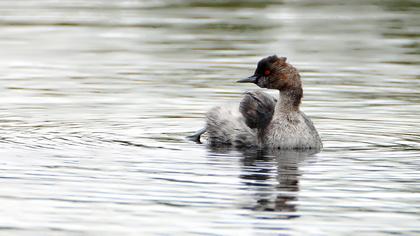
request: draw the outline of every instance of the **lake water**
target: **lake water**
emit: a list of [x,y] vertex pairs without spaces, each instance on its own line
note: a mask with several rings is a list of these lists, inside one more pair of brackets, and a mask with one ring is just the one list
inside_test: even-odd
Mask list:
[[[0,91],[3,97],[0,102],[0,235],[321,235],[419,235],[420,231],[420,6],[418,1],[263,1],[136,1],[76,0],[66,1],[44,0],[12,1],[0,1]],[[238,84],[234,81],[250,75],[259,59],[272,54],[284,56],[301,71],[304,87],[303,111],[312,118],[324,142],[324,150],[319,153],[287,152],[269,153],[252,150],[214,149],[187,141],[186,136],[203,127],[205,112],[215,105],[239,102],[242,92],[258,88],[250,84]]]

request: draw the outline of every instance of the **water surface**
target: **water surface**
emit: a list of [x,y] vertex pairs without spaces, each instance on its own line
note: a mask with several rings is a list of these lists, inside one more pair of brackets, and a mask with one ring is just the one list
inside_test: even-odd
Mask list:
[[[0,235],[97,235],[148,235],[333,235],[420,234],[420,76],[420,13],[420,5],[415,1],[277,1],[151,1],[70,1],[32,0],[32,1],[0,1],[0,90],[2,97],[0,104],[0,181],[3,187],[0,191]],[[213,149],[187,141],[184,137],[203,126],[205,112],[214,105],[240,101],[243,91],[257,88],[233,82],[252,73],[258,59],[275,53],[285,57],[301,71],[304,87],[303,111],[312,118],[324,142],[322,153],[292,152],[267,153],[251,150]]]

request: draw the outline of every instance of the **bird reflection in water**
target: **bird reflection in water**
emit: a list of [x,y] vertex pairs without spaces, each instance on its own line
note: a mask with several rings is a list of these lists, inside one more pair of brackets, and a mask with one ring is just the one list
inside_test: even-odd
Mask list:
[[[268,151],[262,150],[239,150],[243,156],[241,160],[241,173],[240,177],[247,191],[253,193],[253,201],[245,204],[245,208],[257,211],[267,211],[280,212],[285,213],[278,216],[286,219],[299,217],[299,215],[295,214],[297,206],[296,205],[299,189],[299,180],[302,174],[299,168],[309,157],[318,152],[314,150],[272,150]],[[215,150],[212,151],[227,153],[227,149],[221,150],[222,149]]]
[[[242,160],[243,167],[242,168],[243,172],[240,177],[245,185],[252,188],[255,192],[256,203],[252,207],[253,210],[284,212],[296,213],[296,203],[299,190],[299,179],[301,175],[299,168],[306,158],[316,153],[318,151],[310,150],[293,150],[257,151],[247,150],[242,152],[244,156]],[[283,217],[290,218],[298,217],[296,215],[290,214]]]

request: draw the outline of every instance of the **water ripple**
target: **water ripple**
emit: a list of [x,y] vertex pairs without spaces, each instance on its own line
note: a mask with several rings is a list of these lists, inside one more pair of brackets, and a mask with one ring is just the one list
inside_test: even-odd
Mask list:
[[[30,1],[0,1],[0,44],[3,56],[0,60],[0,88],[3,98],[0,102],[0,181],[4,186],[0,192],[1,216],[0,234],[39,235],[96,234],[125,234],[240,235],[262,234],[273,235],[353,234],[382,235],[396,234],[419,235],[420,190],[418,168],[420,164],[420,105],[418,4],[413,1],[366,1],[361,3],[330,1],[259,2],[243,1],[102,1],[73,1],[28,0]],[[325,148],[321,153],[303,152],[273,152],[210,147],[190,142],[184,137],[204,126],[205,112],[214,105],[239,102],[243,92],[255,88],[233,82],[252,73],[256,63],[261,57],[275,53],[286,56],[301,71],[305,94],[302,109],[312,118],[322,137]]]

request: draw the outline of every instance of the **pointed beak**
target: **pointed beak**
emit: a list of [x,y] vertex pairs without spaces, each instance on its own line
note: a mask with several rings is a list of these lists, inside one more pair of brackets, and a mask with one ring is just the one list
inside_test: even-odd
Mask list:
[[256,83],[259,77],[260,76],[254,75],[247,78],[236,81],[239,83]]

